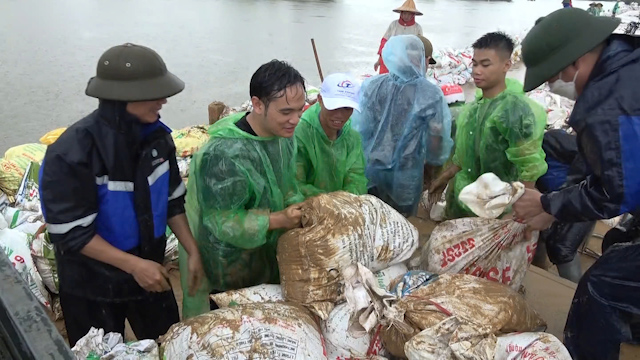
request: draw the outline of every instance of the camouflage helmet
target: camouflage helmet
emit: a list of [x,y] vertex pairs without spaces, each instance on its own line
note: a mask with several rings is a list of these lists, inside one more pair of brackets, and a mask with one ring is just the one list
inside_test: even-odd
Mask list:
[[123,45],[114,46],[103,53],[98,62],[96,76],[90,79],[85,92],[89,96],[100,99],[130,102],[147,101],[168,98],[181,92],[185,86],[184,82],[169,71],[161,57],[153,50],[143,46],[128,43]]

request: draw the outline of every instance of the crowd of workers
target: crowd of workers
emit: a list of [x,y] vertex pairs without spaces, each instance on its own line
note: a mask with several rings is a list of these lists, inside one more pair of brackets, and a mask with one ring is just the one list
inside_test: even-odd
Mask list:
[[[528,187],[525,194],[513,207],[513,217],[535,230],[612,218],[621,214],[635,215],[640,206],[640,103],[633,98],[639,78],[640,43],[630,36],[612,34],[620,21],[609,17],[595,17],[580,9],[564,8],[540,19],[523,41],[522,57],[527,68],[524,85],[507,77],[515,43],[502,32],[488,33],[473,43],[473,79],[481,93],[453,120],[441,90],[425,77],[434,50],[414,18],[420,14],[411,0],[396,10],[401,17],[392,23],[381,42],[377,66],[382,72],[361,84],[348,74],[333,74],[324,78],[317,103],[303,112],[306,99],[305,78],[288,63],[275,59],[259,67],[249,82],[252,112],[234,114],[211,125],[209,142],[194,155],[186,187],[180,177],[169,128],[160,121],[160,109],[186,86],[152,49],[130,43],[108,49],[99,59],[96,76],[89,81],[85,94],[99,99],[98,109],[73,125],[48,149],[39,175],[42,206],[58,262],[61,303],[71,345],[93,327],[122,333],[127,318],[138,338],[157,338],[179,319],[178,308],[163,263],[167,224],[180,240],[185,302],[194,301],[200,292],[205,294],[203,311],[209,310],[208,293],[279,282],[276,249],[278,238],[284,231],[301,226],[302,202],[310,196],[335,191],[375,195],[406,216],[415,215],[424,188],[437,195],[447,186],[447,219],[475,216],[456,196],[483,173],[492,172],[505,182],[520,181]],[[565,341],[574,359],[615,359],[620,343],[640,340],[632,325],[640,313],[640,257],[639,226],[632,221],[580,280],[565,330]],[[545,133],[546,117],[544,109],[525,95],[546,82],[555,93],[577,100],[568,123],[578,135]],[[439,176],[425,185],[425,167],[443,167]],[[553,152],[554,140],[562,150]]]

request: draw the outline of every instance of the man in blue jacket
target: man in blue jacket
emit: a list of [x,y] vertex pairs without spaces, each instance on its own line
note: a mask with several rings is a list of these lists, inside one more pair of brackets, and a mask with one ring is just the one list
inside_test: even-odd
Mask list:
[[[630,212],[637,220],[640,210],[640,96],[636,88],[640,82],[640,44],[635,37],[612,34],[621,20],[608,17],[594,17],[582,10],[573,8],[557,10],[537,23],[523,41],[522,54],[527,70],[525,78],[525,91],[533,90],[547,81],[553,92],[577,100],[568,124],[576,131],[579,151],[589,170],[589,174],[579,184],[543,195],[534,190],[527,190],[525,194],[513,207],[516,217],[524,221],[534,229],[542,230],[550,226],[554,219],[564,223],[589,221],[612,218]],[[623,242],[610,246],[579,282],[565,328],[565,343],[574,359],[618,359],[620,342],[638,342],[640,336],[632,325],[640,315],[640,225],[635,224],[625,235]]]
[[59,279],[59,294],[69,340],[71,347],[93,327],[123,334],[126,318],[138,339],[155,339],[164,334],[171,325],[179,321],[178,308],[163,263],[166,244],[165,230],[168,224],[189,255],[191,293],[195,291],[203,274],[198,248],[189,228],[184,207],[186,189],[179,174],[175,154],[175,147],[168,127],[159,121],[159,112],[166,99],[184,90],[184,83],[167,70],[162,58],[154,51],[142,46],[126,44],[108,49],[98,61],[97,75],[89,81],[85,94],[99,99],[99,108],[70,127],[48,148],[40,173],[41,202],[49,233],[55,249]]

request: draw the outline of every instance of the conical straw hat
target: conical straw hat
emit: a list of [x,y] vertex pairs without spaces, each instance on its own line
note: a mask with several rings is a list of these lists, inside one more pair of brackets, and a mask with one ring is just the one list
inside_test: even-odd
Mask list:
[[414,0],[406,0],[402,6],[392,11],[399,13],[404,11],[407,12],[411,12],[418,16],[423,15],[421,12],[417,10]]

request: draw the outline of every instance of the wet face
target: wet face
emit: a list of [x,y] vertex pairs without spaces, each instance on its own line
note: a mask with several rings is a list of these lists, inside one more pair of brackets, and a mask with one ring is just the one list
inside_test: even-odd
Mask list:
[[510,56],[502,52],[497,51],[493,49],[474,49],[474,53],[472,61],[472,75],[477,87],[481,89],[490,89],[498,85],[505,80],[507,72],[508,72],[511,66]]
[[167,103],[167,98],[162,99],[150,101],[132,102],[127,103],[126,110],[131,114],[138,118],[140,122],[149,124],[156,122],[159,118],[159,113],[163,105]]
[[282,95],[273,99],[267,106],[260,100],[256,97],[252,97],[252,103],[254,107],[254,112],[262,118],[262,125],[263,129],[267,134],[267,136],[274,136],[288,138],[292,137],[302,114],[306,99],[306,94],[302,85],[294,85],[286,88]]
[[332,130],[336,132],[341,130],[344,126],[351,116],[353,112],[353,108],[344,107],[331,110],[325,108],[321,95],[319,95],[317,100],[321,103],[320,121],[323,128]]
[[404,11],[402,12],[401,13],[401,17],[404,22],[409,22],[414,19],[415,15],[415,14],[411,12]]

